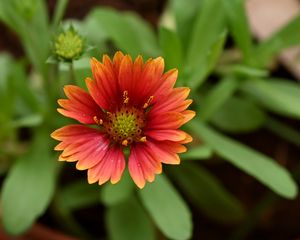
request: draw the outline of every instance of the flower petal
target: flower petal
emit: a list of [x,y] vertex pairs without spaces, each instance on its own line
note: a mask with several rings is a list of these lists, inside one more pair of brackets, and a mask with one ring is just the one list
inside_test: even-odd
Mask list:
[[183,114],[176,112],[165,112],[153,114],[150,113],[147,120],[147,125],[145,129],[178,129],[183,124],[185,120],[185,116]]
[[171,91],[170,94],[163,96],[165,97],[160,97],[156,102],[151,111],[152,114],[155,114],[157,112],[164,112],[173,111],[180,112],[184,110],[191,104],[191,100],[187,102],[185,102],[185,100],[189,94],[190,90],[191,89],[184,87],[180,87],[182,88],[176,88]]
[[123,57],[124,59],[124,55],[121,51],[117,51],[114,56],[113,58],[113,62],[115,73],[116,71],[116,76],[120,75],[119,74],[120,67]]
[[154,158],[153,157],[151,153],[146,149],[146,145],[143,143],[137,143],[136,145],[132,146],[131,151],[129,158],[128,164],[129,172],[132,178],[136,184],[139,188],[143,188],[145,184],[146,180],[150,182],[154,181],[155,175],[161,173],[162,169],[162,167],[161,163]]
[[178,143],[174,142],[164,141],[157,141],[152,139],[148,139],[150,140],[147,140],[146,144],[150,152],[151,151],[155,156],[155,158],[159,161],[163,163],[170,164],[178,164],[180,163],[180,159],[177,153],[181,153],[186,151],[186,148],[182,145]]
[[163,58],[159,57],[157,58],[148,60],[144,66],[141,74],[141,78],[139,83],[135,89],[135,93],[138,94],[139,98],[138,97],[138,101],[142,106],[149,98],[149,97],[154,95],[154,94],[161,85],[162,83],[162,76],[164,68],[164,62]]
[[55,149],[58,150],[64,150],[60,156],[59,161],[77,161],[76,168],[80,170],[84,170],[92,167],[102,160],[107,151],[109,145],[109,141],[107,137],[104,133],[99,130],[80,125],[71,125],[64,127],[57,130],[52,133],[51,136],[56,139],[62,141]]
[[86,85],[91,96],[98,105],[101,108],[106,110],[110,108],[110,105],[108,95],[105,91],[105,89],[98,86],[96,81],[90,78],[86,78],[85,81]]
[[160,79],[160,83],[158,87],[153,93],[154,98],[152,102],[153,106],[161,97],[166,96],[171,93],[176,82],[178,75],[178,70],[176,69],[172,69],[165,73],[164,73]]
[[[103,97],[106,101],[106,105],[104,106],[100,106],[107,110],[112,110],[114,106],[118,104],[120,96],[121,97],[122,97],[121,93],[119,91],[119,85],[117,79],[117,77],[114,71],[113,66],[109,57],[105,55],[103,58],[104,64],[100,63],[97,59],[93,58],[92,58],[91,62],[92,72],[97,86],[96,91],[100,91],[99,95],[103,95]],[[96,99],[95,95],[91,93],[93,98]],[[94,86],[88,86],[90,91],[90,87],[96,87]],[[89,79],[87,83],[91,83]]]
[[195,117],[196,113],[195,111],[190,110],[186,110],[182,112],[183,117],[184,115],[184,120],[183,124],[187,123],[189,121]]
[[109,150],[106,153],[106,154],[100,162],[92,168],[91,167],[88,171],[88,181],[89,183],[93,183],[98,181],[99,185],[101,185],[108,181],[110,179],[113,184],[118,182],[120,179],[123,172],[125,168],[125,160],[124,155],[121,148],[117,145],[113,145],[115,146],[110,146]]
[[58,104],[62,107],[65,109],[63,109],[59,108],[58,110],[62,115],[75,119],[84,124],[95,124],[94,117],[99,117],[102,115],[102,111],[93,99],[87,92],[80,88],[76,86],[72,85],[67,85],[64,87],[64,91],[66,95],[69,99],[62,99],[58,100]]
[[177,142],[183,141],[190,137],[186,132],[180,130],[166,129],[159,130],[155,129],[156,130],[146,130],[145,133],[146,136],[150,136],[152,138],[156,140],[161,141],[167,140]]

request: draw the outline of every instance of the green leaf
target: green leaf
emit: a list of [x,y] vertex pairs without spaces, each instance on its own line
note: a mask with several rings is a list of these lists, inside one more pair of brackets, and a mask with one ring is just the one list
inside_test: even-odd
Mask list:
[[1,92],[3,91],[7,91],[8,83],[8,78],[10,74],[11,65],[13,64],[12,59],[10,55],[6,53],[1,53],[0,56],[0,69],[1,73],[0,78],[0,89],[1,93],[0,98],[3,93]]
[[261,43],[253,53],[253,54],[258,62],[258,64],[262,65],[262,66],[268,63],[275,54],[279,53],[283,49],[297,45],[300,43],[300,34],[298,30],[300,27],[300,16],[297,16],[287,24],[265,41]]
[[11,57],[10,55],[6,53],[2,53],[1,55],[0,53],[0,73],[1,71],[0,80],[0,102],[2,103],[6,103],[1,105],[0,119],[1,129],[4,125],[8,124],[12,113],[12,107],[14,100],[14,95],[12,89],[12,85],[9,79],[12,71],[13,62]]
[[252,67],[246,65],[238,64],[232,64],[232,65],[221,67],[218,68],[219,72],[223,75],[234,75],[239,76],[245,78],[245,77],[249,78],[249,77],[253,78],[257,77],[261,78],[263,77],[267,77],[269,74],[268,70],[262,68]]
[[99,194],[100,190],[99,186],[95,185],[91,185],[87,184],[85,180],[78,180],[69,184],[60,190],[58,194],[57,200],[60,207],[68,211],[73,210],[79,209],[88,206],[97,204],[99,201]]
[[11,122],[12,127],[16,128],[21,127],[32,127],[40,125],[42,123],[43,119],[42,115],[38,114],[33,114],[31,115],[30,115],[23,117],[19,119],[17,119]]
[[226,30],[221,33],[220,34],[210,47],[207,52],[206,57],[203,61],[197,68],[195,68],[191,74],[188,85],[192,88],[194,88],[198,87],[203,83],[206,78],[213,70],[218,61],[221,54],[223,50],[224,46],[227,36],[227,32]]
[[259,101],[263,106],[276,113],[284,115],[289,117],[293,117],[299,119],[300,117],[300,110],[299,106],[300,98],[300,87],[299,83],[292,82],[291,80],[269,79],[252,79],[247,81],[242,86],[242,90],[249,94]]
[[160,175],[156,177],[156,181],[151,184],[149,184],[143,189],[138,192],[143,204],[153,219],[157,226],[162,232],[166,237],[177,240],[190,239],[192,232],[192,223],[191,214],[186,204],[176,190],[167,179],[165,176]]
[[172,168],[172,171],[171,171],[173,178],[182,189],[187,196],[187,197],[191,199],[192,203],[202,211],[209,217],[215,220],[226,222],[232,222],[240,220],[244,217],[244,210],[242,205],[234,195],[230,194],[222,185],[217,178],[216,178],[206,170],[198,165],[190,162],[186,162],[181,165],[180,168]]
[[225,15],[221,0],[203,0],[202,2],[200,11],[198,13],[196,21],[192,32],[192,36],[190,42],[188,46],[186,60],[187,66],[192,69],[199,67],[206,57],[208,52],[210,51],[210,48],[216,41],[222,32],[223,34],[225,27]]
[[252,38],[247,18],[245,11],[244,0],[229,0],[225,1],[222,1],[224,8],[226,12],[227,19],[230,27],[230,31],[236,43],[242,51],[243,53],[245,62],[250,63],[251,63],[252,59],[251,60],[252,52]]
[[206,96],[201,104],[200,118],[204,121],[209,120],[214,114],[226,101],[235,91],[238,87],[240,82],[239,82],[237,78],[231,77],[226,77],[228,78],[221,79],[221,80]]
[[133,31],[133,32],[136,37],[138,42],[141,47],[142,51],[138,53],[140,54],[144,53],[151,57],[157,56],[161,54],[157,38],[151,26],[144,20],[137,15],[132,12],[125,12],[124,15],[124,19]]
[[25,0],[27,1],[11,0],[13,1],[0,1],[0,17],[3,22],[8,25],[11,29],[17,33],[20,38],[26,53],[31,62],[38,71],[46,78],[47,66],[44,64],[48,56],[50,47],[49,41],[50,37],[50,33],[48,23],[48,16],[46,7],[44,1]]
[[116,45],[119,48],[126,53],[136,56],[139,54],[143,54],[149,56],[155,56],[159,55],[159,51],[158,44],[156,40],[155,36],[150,26],[144,21],[133,13],[122,14],[112,9],[106,8],[97,8],[90,13],[85,20],[85,23],[90,33],[92,30],[92,35],[96,33],[100,32],[100,38],[106,38],[112,40]]
[[160,25],[159,30],[159,39],[160,45],[163,51],[163,56],[165,60],[166,65],[166,69],[176,68],[181,69],[182,61],[182,49],[180,40],[177,34],[171,30],[168,29]]
[[272,132],[282,138],[292,143],[296,146],[300,147],[300,132],[299,132],[293,128],[277,120],[270,117],[269,117],[266,122],[265,127]]
[[52,21],[52,27],[54,31],[55,29],[56,28],[57,28],[59,24],[62,19],[65,12],[66,8],[68,4],[68,0],[58,0],[55,7],[54,15]]
[[112,184],[106,184],[103,188],[101,192],[101,201],[107,206],[111,206],[119,203],[129,198],[134,192],[135,186],[127,170],[126,169],[122,177],[121,181],[114,185]]
[[40,129],[39,133],[36,137],[29,152],[23,156],[14,164],[4,182],[1,195],[2,197],[2,215],[3,225],[6,231],[11,234],[20,234],[29,228],[39,216],[43,214],[51,200],[55,186],[56,176],[56,160],[50,156],[50,138],[47,131],[45,132]]
[[257,129],[265,123],[266,117],[265,113],[256,105],[251,101],[245,98],[237,97],[233,96],[227,100],[218,111],[217,110],[211,119],[212,123],[223,130],[234,133],[249,132]]
[[[20,98],[20,102],[29,109],[36,115],[38,111],[39,112],[45,111],[45,107],[41,102],[45,99],[41,98],[38,99],[36,92],[32,87],[29,80],[27,74],[26,76],[25,68],[24,64],[15,62],[12,67],[11,80],[12,83],[15,91],[16,97]],[[19,108],[18,102],[15,104],[17,108],[18,106]],[[9,93],[12,94],[12,92]]]
[[106,222],[109,234],[111,240],[156,240],[155,234],[155,230],[153,225],[138,201],[134,198],[130,198],[130,199],[124,202],[108,207],[106,215]]
[[211,146],[220,156],[234,165],[247,173],[281,196],[288,198],[295,198],[297,194],[297,186],[295,182],[288,171],[272,159],[240,143],[221,134],[206,126],[199,121],[194,121],[190,123],[194,132],[199,134],[203,140],[205,142]]
[[211,157],[212,155],[212,150],[209,146],[205,145],[199,145],[201,146],[192,147],[186,152],[182,154],[181,154],[180,158],[184,160],[198,160],[207,159]]
[[170,2],[171,6],[171,10],[174,12],[176,23],[176,28],[182,42],[183,46],[187,46],[189,42],[190,37],[193,27],[197,13],[199,10],[202,3],[202,0],[171,0]]

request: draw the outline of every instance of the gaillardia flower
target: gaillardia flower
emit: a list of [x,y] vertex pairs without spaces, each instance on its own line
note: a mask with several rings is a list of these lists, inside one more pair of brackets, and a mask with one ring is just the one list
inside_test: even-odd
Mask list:
[[71,162],[77,161],[76,168],[80,170],[88,170],[88,182],[93,183],[97,182],[101,185],[109,180],[113,183],[118,183],[125,168],[125,159],[124,150],[129,149],[128,166],[129,172],[133,180],[139,188],[143,188],[146,181],[152,182],[157,174],[162,173],[162,163],[169,164],[180,164],[180,159],[178,154],[186,151],[184,144],[192,141],[191,136],[179,129],[184,124],[194,117],[195,112],[187,109],[193,100],[186,100],[190,90],[185,87],[174,88],[178,73],[176,69],[164,73],[164,62],[162,58],[150,59],[144,64],[142,57],[138,56],[134,61],[128,54],[124,56],[121,52],[117,52],[112,60],[105,55],[101,63],[94,58],[91,61],[93,79],[87,77],[86,82],[88,92],[76,86],[70,85],[65,86],[64,91],[68,99],[57,100],[60,106],[58,110],[62,115],[75,119],[81,123],[65,126],[55,131],[50,135],[55,139],[61,141],[54,149],[62,152],[58,160]]

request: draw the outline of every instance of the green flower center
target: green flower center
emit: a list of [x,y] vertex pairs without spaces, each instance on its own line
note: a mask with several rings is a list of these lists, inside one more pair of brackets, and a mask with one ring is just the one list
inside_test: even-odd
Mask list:
[[67,60],[77,59],[81,54],[83,50],[83,41],[81,37],[73,30],[69,30],[67,31],[62,33],[57,36],[55,43],[55,54],[59,57],[64,59]]
[[142,137],[142,128],[144,127],[145,117],[143,111],[139,111],[133,107],[130,108],[124,107],[122,109],[114,113],[107,113],[108,121],[104,125],[108,133],[113,140],[125,146],[135,141],[142,141],[146,139]]

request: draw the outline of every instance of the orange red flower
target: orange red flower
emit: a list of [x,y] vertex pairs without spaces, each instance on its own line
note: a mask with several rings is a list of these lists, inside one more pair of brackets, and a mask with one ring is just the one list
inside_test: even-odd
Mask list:
[[162,163],[169,164],[180,164],[180,159],[178,154],[186,151],[184,144],[192,141],[192,137],[179,128],[194,117],[195,112],[187,109],[193,100],[187,99],[190,89],[185,87],[174,87],[179,72],[175,69],[164,73],[164,61],[161,57],[150,59],[144,63],[140,55],[133,61],[131,57],[117,51],[112,61],[106,54],[101,62],[93,58],[91,63],[93,79],[87,77],[86,82],[88,92],[74,85],[68,85],[63,89],[68,99],[61,99],[57,101],[61,107],[57,110],[63,115],[74,119],[81,123],[65,126],[53,132],[51,136],[60,142],[54,149],[62,152],[58,160],[71,162],[77,161],[76,168],[80,170],[88,170],[88,183],[97,182],[101,185],[109,180],[113,183],[117,183],[120,179],[125,168],[126,162],[124,152],[125,148],[129,149],[128,166],[129,172],[133,180],[139,188],[143,188],[147,181],[152,182],[157,174],[162,173]]

